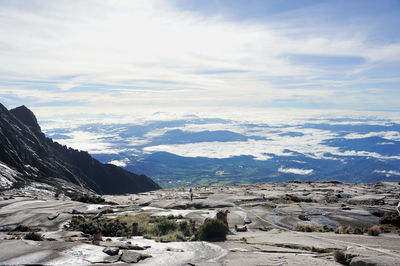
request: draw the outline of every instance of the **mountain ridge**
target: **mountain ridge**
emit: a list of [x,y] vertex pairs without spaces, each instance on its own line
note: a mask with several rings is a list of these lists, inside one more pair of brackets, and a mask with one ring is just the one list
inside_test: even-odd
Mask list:
[[47,138],[41,130],[36,118],[32,111],[24,106],[17,107],[9,111],[0,102],[0,161],[16,172],[11,173],[12,178],[2,175],[2,180],[6,183],[23,183],[29,181],[44,181],[52,183],[58,178],[69,181],[74,184],[100,194],[111,194],[136,193],[159,189],[161,187],[146,175],[137,175],[116,166],[102,163],[90,156],[88,152],[72,149],[53,141],[51,138]]

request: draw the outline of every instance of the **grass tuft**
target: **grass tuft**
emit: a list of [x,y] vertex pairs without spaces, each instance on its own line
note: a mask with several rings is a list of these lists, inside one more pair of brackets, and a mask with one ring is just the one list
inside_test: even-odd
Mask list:
[[18,232],[31,232],[35,231],[32,227],[21,224],[17,226],[11,231]]
[[381,232],[380,227],[377,225],[375,225],[367,229],[367,235],[372,236],[379,236],[379,235]]
[[347,265],[347,261],[346,256],[343,250],[335,250],[333,254],[334,260],[339,263],[345,265]]

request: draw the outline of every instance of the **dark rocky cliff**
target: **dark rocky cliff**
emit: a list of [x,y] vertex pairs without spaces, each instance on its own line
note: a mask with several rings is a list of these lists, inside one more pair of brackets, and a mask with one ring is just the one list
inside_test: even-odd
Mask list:
[[13,178],[19,182],[39,181],[56,182],[57,178],[66,180],[80,186],[92,190],[97,193],[104,194],[136,193],[159,189],[159,185],[157,184],[147,176],[134,174],[114,165],[107,164],[103,164],[93,158],[85,151],[79,151],[62,145],[45,136],[41,131],[34,114],[27,108],[23,106],[8,111],[4,106],[0,104],[0,161],[18,173],[18,175]]

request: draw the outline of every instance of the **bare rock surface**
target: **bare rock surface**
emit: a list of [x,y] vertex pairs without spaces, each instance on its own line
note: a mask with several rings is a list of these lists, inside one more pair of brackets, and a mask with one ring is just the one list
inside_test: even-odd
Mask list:
[[[395,210],[399,197],[400,185],[396,183],[362,184],[347,184],[336,182],[291,182],[276,184],[271,183],[263,184],[233,185],[220,186],[214,185],[192,188],[194,193],[193,202],[189,197],[188,188],[176,188],[136,194],[102,196],[108,202],[113,202],[117,204],[90,204],[68,200],[64,198],[56,200],[52,195],[38,192],[36,198],[21,191],[3,191],[0,200],[0,264],[64,264],[71,265],[103,263],[136,263],[150,265],[263,265],[340,265],[334,261],[333,251],[342,250],[352,258],[349,265],[400,265],[400,228],[392,224],[388,226],[385,222],[394,220],[397,214]],[[102,217],[133,216],[145,214],[152,216],[179,216],[182,221],[191,219],[203,224],[205,219],[215,217],[216,213],[223,209],[229,209],[228,222],[230,230],[226,241],[209,243],[200,241],[163,243],[137,236],[125,237],[103,237],[95,242],[91,240],[90,236],[79,231],[67,231],[64,227],[71,219],[72,215],[97,215],[101,213]],[[44,237],[44,241],[23,240],[25,232],[12,232],[12,228],[22,224],[31,227]],[[380,233],[377,237],[366,234],[367,229],[375,225],[380,227]],[[245,226],[247,230],[235,230],[235,226],[240,229]]]

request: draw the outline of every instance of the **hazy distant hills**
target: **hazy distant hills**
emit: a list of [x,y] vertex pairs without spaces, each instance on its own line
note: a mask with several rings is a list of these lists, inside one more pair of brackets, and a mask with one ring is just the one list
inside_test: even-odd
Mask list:
[[134,174],[114,165],[108,164],[104,164],[93,158],[86,151],[79,151],[59,144],[43,134],[34,114],[24,106],[19,107],[9,111],[0,103],[0,187],[5,188],[32,181],[40,181],[55,186],[60,186],[59,179],[68,181],[74,184],[91,190],[98,193],[114,194],[143,192],[160,188],[155,182],[146,176]]
[[[81,143],[92,143],[87,148],[92,155],[100,161],[112,163],[134,172],[150,176],[163,187],[172,187],[182,185],[217,183],[235,183],[280,182],[291,180],[336,180],[350,182],[400,181],[400,125],[394,120],[363,117],[358,118],[354,116],[350,118],[323,117],[315,119],[302,118],[298,120],[272,117],[271,122],[251,122],[232,119],[221,119],[191,116],[187,118],[160,121],[152,120],[136,123],[83,123],[69,128],[46,125],[46,134],[69,146],[80,147]],[[256,117],[257,121],[264,117]]]
[[[309,158],[301,154],[295,154],[292,156],[274,156],[268,160],[256,160],[251,156],[237,156],[221,159],[201,157],[184,157],[164,152],[156,152],[142,157],[137,161],[132,157],[130,163],[124,168],[139,173],[145,173],[151,176],[164,187],[172,187],[181,185],[200,184],[250,183],[267,182],[283,182],[293,180],[309,180],[318,181],[335,180],[347,182],[368,182],[391,181],[399,181],[398,171],[399,167],[399,160],[384,160],[372,158],[362,158],[355,156],[350,158],[320,159]],[[375,170],[378,169],[397,169],[397,171],[391,170]],[[348,161],[344,163],[340,159]]]

